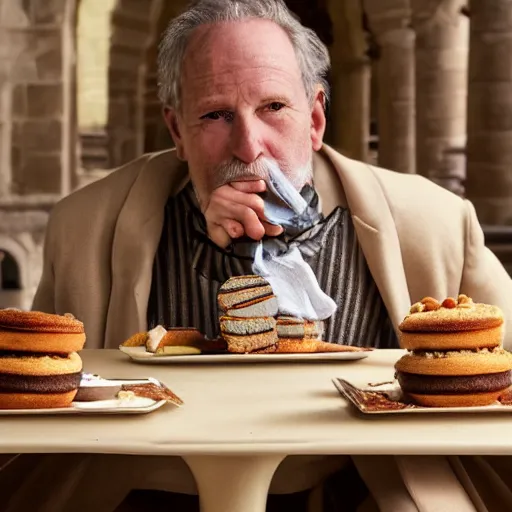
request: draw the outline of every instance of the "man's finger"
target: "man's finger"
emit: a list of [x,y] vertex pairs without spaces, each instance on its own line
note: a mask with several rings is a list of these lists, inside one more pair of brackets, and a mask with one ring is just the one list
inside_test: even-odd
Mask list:
[[230,182],[230,186],[241,192],[250,193],[263,193],[266,189],[266,184],[264,180],[253,180],[249,181],[240,181]]
[[264,207],[264,202],[261,196],[254,193],[249,193],[241,192],[231,187],[226,188],[218,191],[215,197],[215,201],[211,201],[211,208],[205,212],[205,216],[209,216],[214,223],[221,218],[228,218],[233,213],[233,209],[242,206],[247,207],[255,211],[258,216],[263,220],[265,220]]
[[245,232],[244,227],[241,223],[231,219],[227,219],[221,223],[221,224],[226,233],[230,236],[231,239],[238,238],[242,237]]
[[282,226],[268,223],[269,222],[262,221],[262,224],[265,229],[265,234],[268,236],[272,237],[276,237],[282,234],[284,230]]
[[226,221],[234,221],[241,224],[246,235],[255,240],[259,240],[265,235],[265,230],[255,210],[245,205],[225,200],[220,200],[215,203],[215,208],[211,207],[205,214],[207,223],[223,226],[226,230]]
[[239,206],[233,205],[234,218],[242,224],[244,228],[245,234],[254,240],[260,240],[265,234],[265,229],[262,224],[260,219],[255,211],[249,208],[243,206]]
[[227,248],[231,243],[231,239],[230,237],[223,227],[215,224],[208,224],[208,235],[211,240],[219,247],[223,249]]

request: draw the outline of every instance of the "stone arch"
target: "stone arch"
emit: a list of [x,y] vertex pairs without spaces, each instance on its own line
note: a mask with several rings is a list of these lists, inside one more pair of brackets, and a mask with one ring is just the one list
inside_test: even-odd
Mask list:
[[26,251],[18,242],[11,238],[0,234],[0,308],[14,307],[22,309],[30,309],[30,298],[26,293],[28,265],[27,264],[27,255]]
[[[0,252],[5,255],[1,263],[3,271],[5,262],[7,261],[10,267],[13,263],[16,268],[19,288],[17,289],[21,290],[25,289],[28,283],[27,253],[24,247],[15,240],[5,235],[0,234]],[[3,275],[2,277],[2,283],[3,281]]]
[[21,278],[19,265],[15,258],[8,252],[0,249],[0,290],[4,291],[21,290]]

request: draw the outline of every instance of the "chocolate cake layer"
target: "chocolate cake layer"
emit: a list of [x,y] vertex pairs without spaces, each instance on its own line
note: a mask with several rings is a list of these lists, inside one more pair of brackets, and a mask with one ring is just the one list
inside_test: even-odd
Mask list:
[[[245,291],[254,288],[259,288],[269,286],[269,282],[264,281],[252,284],[244,284],[237,287],[230,288],[224,289],[219,289],[218,294],[225,294],[229,293]],[[254,240],[250,239],[252,242],[254,242]]]
[[0,358],[26,358],[24,357],[36,358],[53,357],[58,358],[67,359],[67,354],[48,352],[40,352],[20,351],[0,350]]
[[397,372],[397,378],[400,385],[404,392],[423,394],[467,394],[491,392],[502,390],[512,385],[512,370],[498,373],[463,376],[443,376],[419,375],[403,372]]
[[81,380],[81,372],[77,373],[46,376],[38,376],[16,375],[0,373],[0,392],[7,393],[66,393],[77,389]]

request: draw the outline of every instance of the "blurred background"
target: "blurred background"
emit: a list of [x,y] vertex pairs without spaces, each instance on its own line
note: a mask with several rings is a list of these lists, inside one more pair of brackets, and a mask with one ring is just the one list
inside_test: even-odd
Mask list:
[[[485,232],[487,244],[512,273],[512,2],[508,0],[290,0],[286,2],[306,26],[314,29],[330,49],[333,69],[328,78],[333,91],[326,142],[351,157],[405,173],[419,173],[459,195],[472,199]],[[173,146],[164,124],[156,94],[156,53],[160,36],[168,22],[182,10],[187,0],[0,0],[0,308],[10,306],[29,308],[41,274],[45,224],[54,204],[69,193],[108,174],[112,169],[142,154]],[[94,211],[82,212],[94,222]]]

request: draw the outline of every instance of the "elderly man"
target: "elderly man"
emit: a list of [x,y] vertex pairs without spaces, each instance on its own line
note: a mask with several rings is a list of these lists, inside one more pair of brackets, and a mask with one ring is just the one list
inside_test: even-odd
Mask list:
[[[476,300],[502,306],[509,326],[512,319],[512,282],[501,265],[487,248],[472,205],[418,176],[402,175],[348,159],[323,143],[328,92],[324,77],[329,67],[328,51],[315,34],[298,23],[281,0],[205,0],[197,2],[169,25],[160,47],[159,64],[160,96],[175,149],[144,156],[61,201],[52,212],[47,231],[43,274],[33,309],[59,313],[71,312],[84,321],[90,347],[115,347],[131,335],[157,325],[197,327],[209,335],[215,334],[218,315],[215,297],[221,283],[230,276],[251,273],[256,241],[276,239],[297,246],[305,263],[310,266],[323,292],[332,298],[337,308],[327,322],[326,337],[332,342],[397,348],[397,326],[412,303],[428,295],[440,298],[465,293]],[[468,478],[478,472],[478,463],[440,458],[355,458],[355,463],[373,498],[374,508],[382,511],[441,510],[431,491],[433,486],[449,485],[443,496],[457,512],[475,510],[480,497]],[[172,471],[182,471],[173,461],[136,458],[68,459],[63,472],[73,469],[61,491],[60,505],[55,500],[49,510],[80,510],[84,507],[110,511],[130,487],[168,488]],[[268,160],[274,162],[311,208],[312,218],[299,233],[268,221],[263,200],[269,188]],[[278,470],[271,491],[279,488],[279,479],[289,481],[290,488],[311,487],[337,468],[342,460],[295,458]],[[23,489],[33,490],[47,470],[37,469],[12,502],[21,510]],[[508,329],[507,345],[512,347],[512,330]],[[169,490],[184,490],[176,480]],[[50,467],[53,462],[46,458],[40,467]]]

